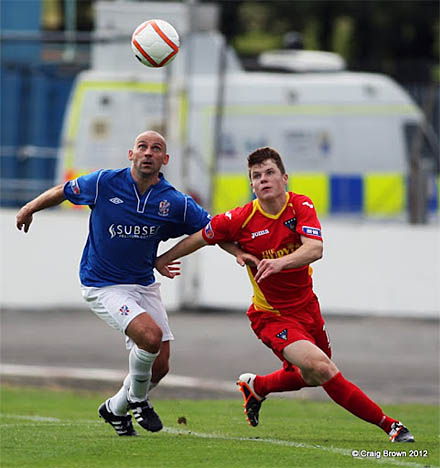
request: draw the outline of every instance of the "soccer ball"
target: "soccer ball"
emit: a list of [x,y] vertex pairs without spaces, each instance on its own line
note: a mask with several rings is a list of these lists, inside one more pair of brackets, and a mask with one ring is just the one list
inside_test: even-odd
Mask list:
[[131,44],[134,54],[141,63],[149,67],[161,67],[170,63],[175,57],[179,50],[180,43],[178,34],[174,28],[168,22],[157,19],[153,19],[144,22],[137,27],[132,35]]

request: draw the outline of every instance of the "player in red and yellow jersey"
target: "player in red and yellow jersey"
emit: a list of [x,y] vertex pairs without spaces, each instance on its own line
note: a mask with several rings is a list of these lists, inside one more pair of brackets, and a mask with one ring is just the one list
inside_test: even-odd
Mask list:
[[311,200],[303,195],[285,192],[282,204],[278,212],[274,214],[265,211],[258,198],[244,206],[214,217],[203,232],[203,236],[206,242],[211,244],[220,242],[224,239],[231,239],[239,243],[244,250],[261,260],[271,260],[278,259],[281,266],[284,260],[284,266],[270,277],[266,277],[257,283],[256,278],[258,271],[257,266],[248,266],[248,273],[254,289],[253,303],[256,310],[270,312],[274,314],[295,315],[294,310],[300,309],[309,302],[313,296],[311,273],[308,264],[289,268],[289,256],[304,245],[310,246],[317,254],[322,250],[321,227]]
[[364,394],[357,386],[345,379],[331,358],[331,351],[318,301],[313,291],[310,264],[322,257],[323,247],[320,224],[312,202],[308,197],[286,191],[288,177],[280,156],[272,147],[258,148],[248,156],[248,164],[251,186],[256,196],[255,201],[214,217],[205,228],[181,241],[157,260],[156,267],[160,273],[171,278],[176,275],[166,267],[174,260],[190,253],[205,245],[223,242],[235,242],[247,253],[237,252],[237,261],[242,265],[247,264],[248,273],[254,289],[252,304],[247,312],[252,328],[259,339],[272,350],[284,362],[281,369],[269,375],[242,374],[237,382],[245,400],[245,412],[252,427],[258,424],[261,405],[268,393],[297,390],[309,386],[321,386],[334,401],[361,419],[377,425],[389,434],[391,442],[414,442],[414,437],[402,423],[384,414],[381,408]]

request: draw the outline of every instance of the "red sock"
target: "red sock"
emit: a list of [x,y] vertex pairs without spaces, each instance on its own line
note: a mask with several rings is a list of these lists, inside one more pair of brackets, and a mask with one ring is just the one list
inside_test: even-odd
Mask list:
[[272,392],[281,392],[298,390],[308,386],[304,381],[298,369],[296,368],[283,368],[271,374],[262,376],[258,376],[255,378],[254,385],[255,392],[259,395],[263,397]]
[[324,389],[333,400],[341,406],[356,416],[366,421],[379,426],[388,434],[391,429],[391,425],[395,420],[385,415],[380,407],[375,403],[355,385],[344,378],[340,371],[339,373],[322,385]]

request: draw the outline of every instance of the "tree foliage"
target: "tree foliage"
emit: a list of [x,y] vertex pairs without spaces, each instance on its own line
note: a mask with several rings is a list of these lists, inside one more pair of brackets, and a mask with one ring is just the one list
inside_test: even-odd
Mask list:
[[435,0],[372,0],[258,1],[237,1],[228,0],[219,2],[222,10],[221,21],[221,28],[240,54],[252,55],[277,46],[282,47],[284,35],[289,31],[297,31],[302,33],[306,49],[317,49],[337,52],[344,56],[350,68],[385,72],[394,75],[405,74],[407,79],[429,79],[433,69],[438,65],[439,43],[439,3]]

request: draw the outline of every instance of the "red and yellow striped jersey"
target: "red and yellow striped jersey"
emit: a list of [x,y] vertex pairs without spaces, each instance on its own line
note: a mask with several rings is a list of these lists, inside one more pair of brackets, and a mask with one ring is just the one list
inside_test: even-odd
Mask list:
[[[280,212],[275,215],[264,212],[257,199],[243,206],[219,215],[215,216],[203,231],[203,237],[209,244],[213,244],[226,241],[238,242],[242,249],[254,255],[260,259],[274,259],[292,253],[302,245],[301,236],[322,240],[321,233],[321,227],[312,201],[304,195],[286,192],[286,201]],[[283,270],[266,278],[257,284],[254,278],[257,270],[253,267],[247,267],[248,273],[254,289],[253,302],[255,309],[277,313],[284,309],[300,308],[309,301],[313,294],[311,274],[311,268],[307,265],[300,268]]]

